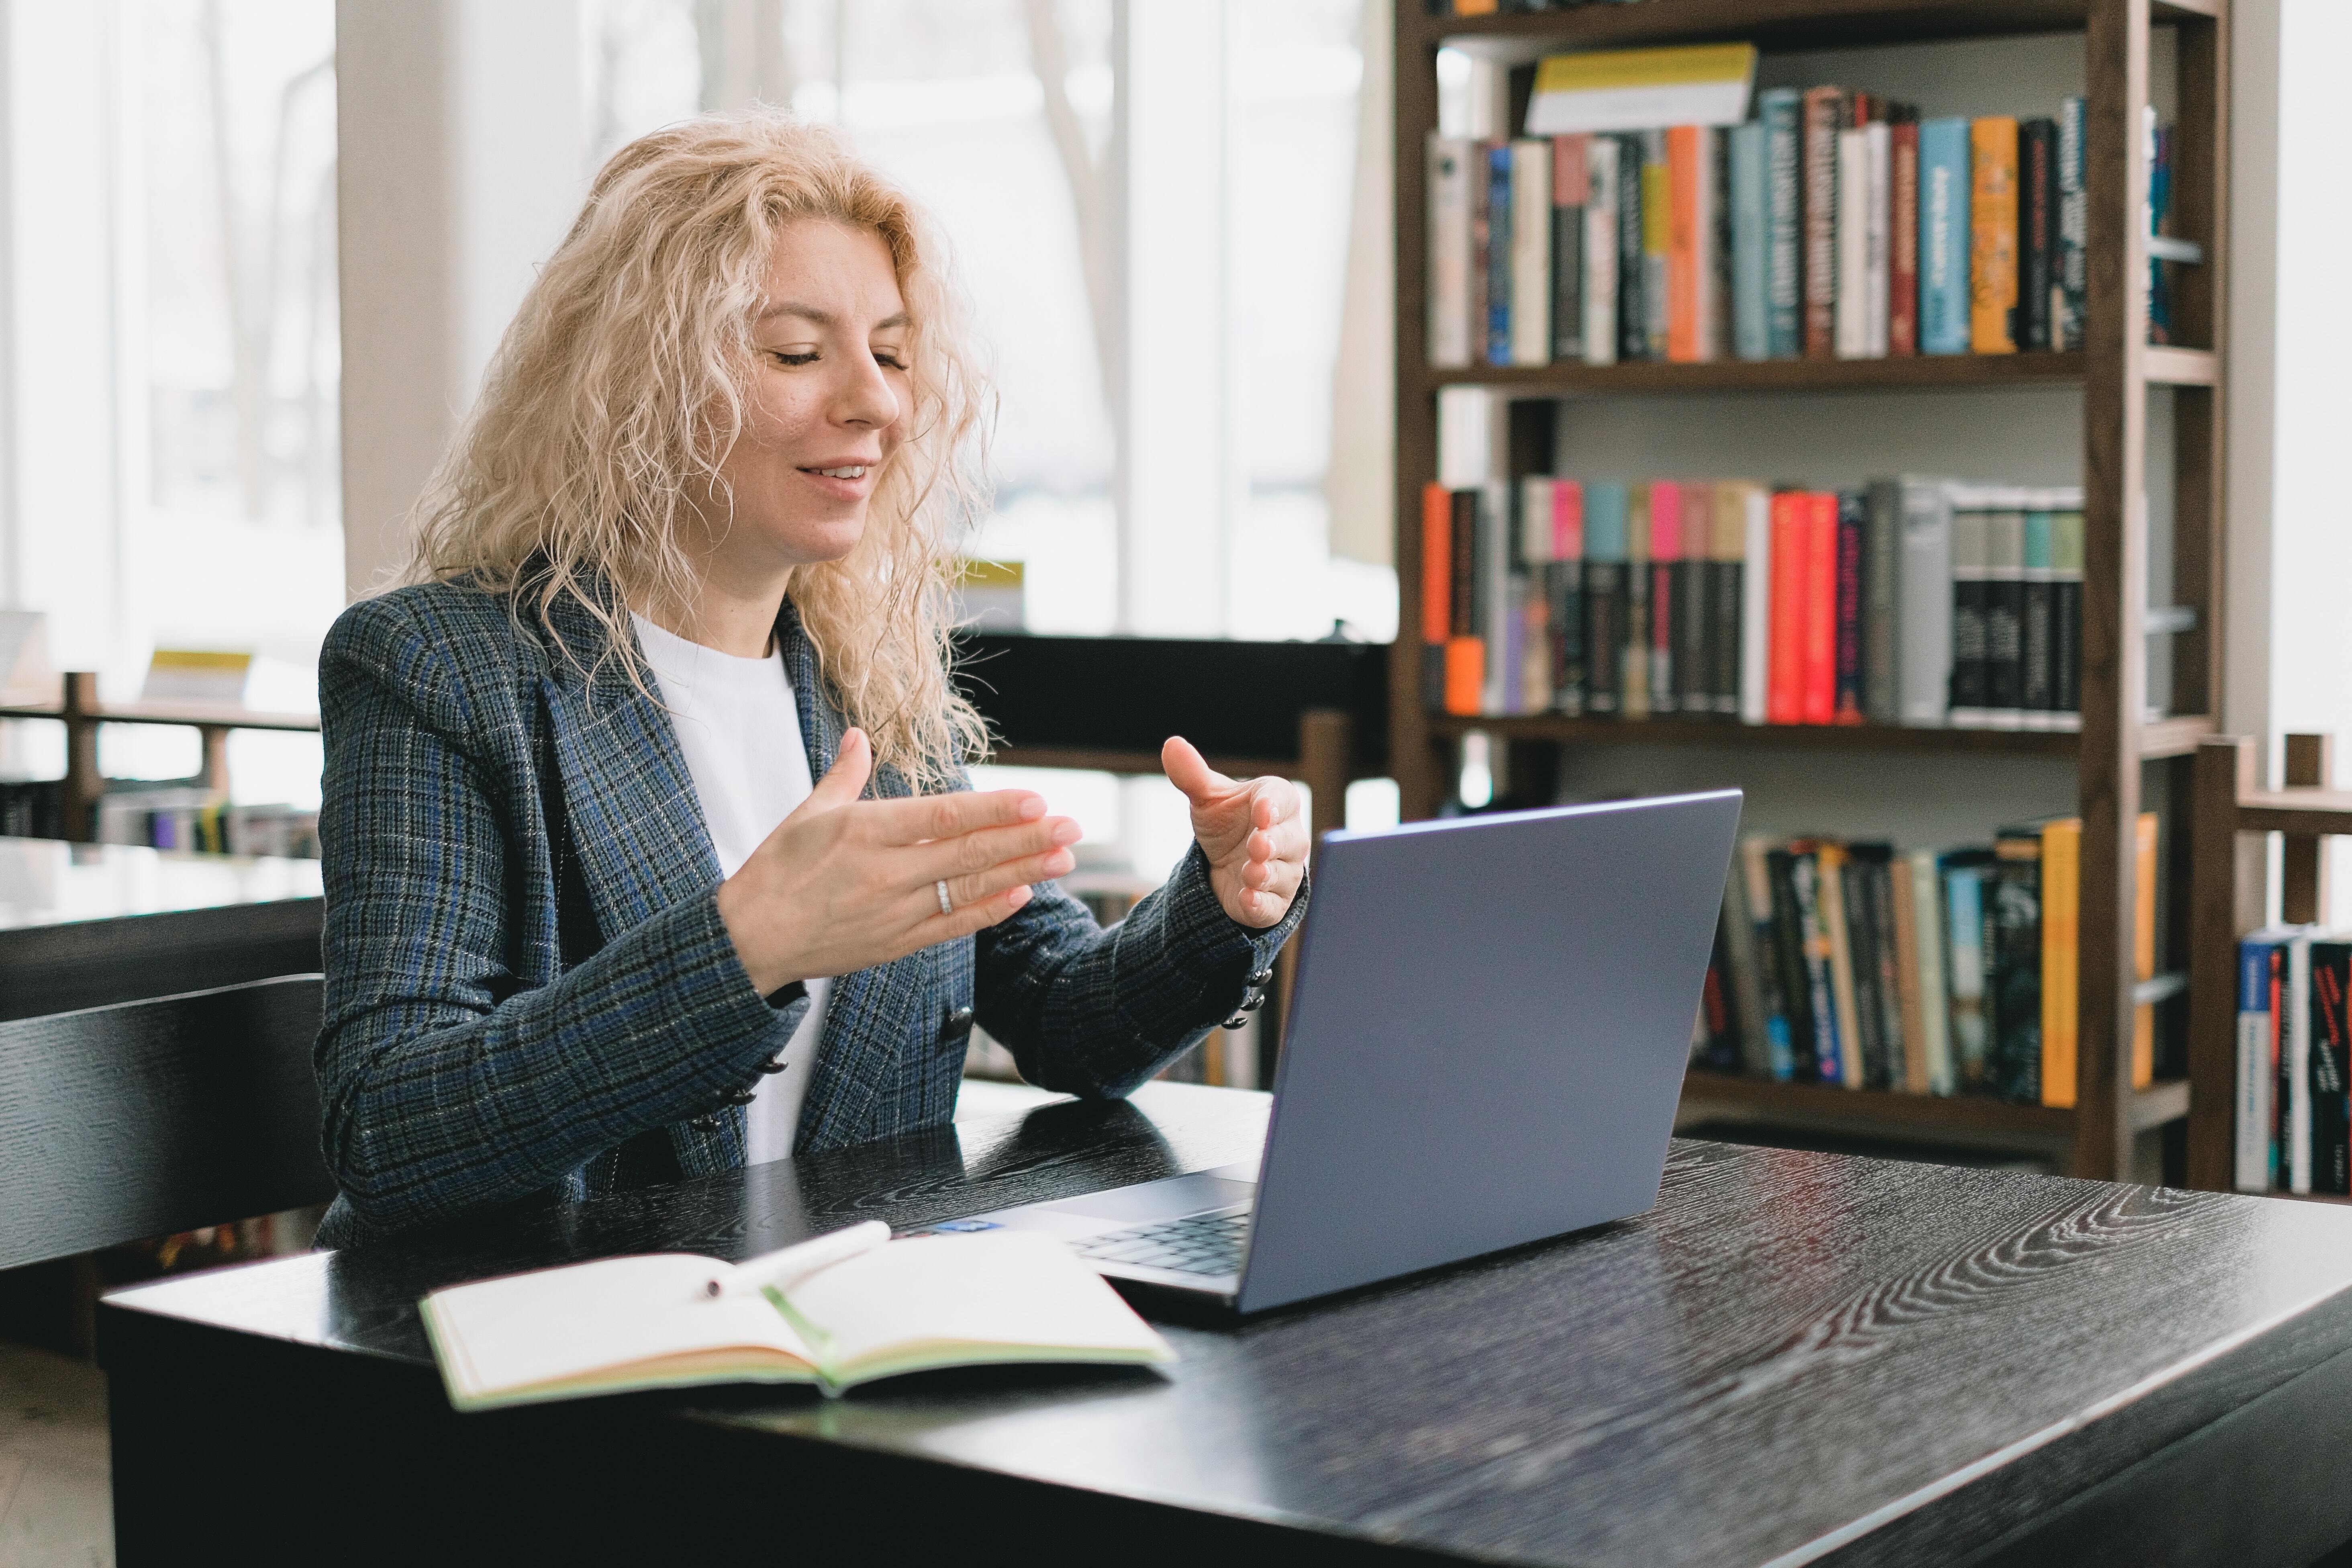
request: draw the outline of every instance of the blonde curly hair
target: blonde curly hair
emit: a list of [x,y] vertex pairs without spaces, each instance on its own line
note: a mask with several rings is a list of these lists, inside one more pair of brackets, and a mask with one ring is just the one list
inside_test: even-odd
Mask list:
[[829,130],[762,110],[694,118],[645,136],[620,150],[598,174],[581,215],[523,300],[495,356],[481,395],[418,506],[408,581],[461,579],[534,610],[552,637],[551,608],[570,598],[602,626],[602,647],[564,653],[586,670],[617,656],[640,690],[649,689],[627,621],[629,605],[696,604],[699,579],[677,529],[695,493],[731,499],[719,466],[745,431],[754,357],[751,331],[774,237],[787,223],[818,217],[872,231],[887,244],[911,321],[908,347],[913,398],[904,438],[878,474],[862,539],[842,560],[795,569],[789,594],[845,716],[870,734],[877,763],[897,768],[917,790],[944,787],[959,763],[985,754],[985,725],[949,680],[950,580],[962,536],[984,506],[985,415],[993,405],[962,300],[929,217]]

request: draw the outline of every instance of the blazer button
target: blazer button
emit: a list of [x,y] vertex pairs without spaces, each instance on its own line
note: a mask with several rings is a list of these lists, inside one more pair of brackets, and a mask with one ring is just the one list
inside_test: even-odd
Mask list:
[[1262,987],[1268,984],[1273,977],[1273,971],[1270,965],[1256,970],[1248,976],[1247,984],[1254,987]]
[[970,1005],[957,1007],[946,1016],[940,1028],[938,1038],[942,1045],[968,1037],[973,1026],[975,1014]]
[[714,1133],[719,1131],[719,1123],[716,1116],[707,1115],[694,1118],[688,1122],[688,1126],[695,1131],[705,1133]]

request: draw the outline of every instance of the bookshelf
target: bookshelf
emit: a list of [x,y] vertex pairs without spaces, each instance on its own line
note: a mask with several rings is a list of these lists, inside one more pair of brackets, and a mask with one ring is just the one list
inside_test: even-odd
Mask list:
[[[1987,759],[2069,770],[2082,821],[2078,1095],[2072,1110],[1692,1074],[1685,1109],[1733,1103],[1752,1119],[1797,1126],[1910,1127],[1941,1141],[2048,1144],[2074,1175],[2119,1179],[2149,1169],[2147,1135],[2192,1115],[2191,1078],[2133,1089],[2128,1050],[2137,1002],[2181,995],[2190,942],[2189,803],[2200,742],[2212,733],[2221,694],[2223,290],[2226,275],[2227,0],[1643,0],[1641,4],[1454,18],[1400,4],[1395,25],[1396,489],[1401,637],[1419,626],[1420,496],[1438,470],[1437,393],[1446,386],[1482,386],[1505,395],[1508,475],[1553,472],[1559,408],[1702,393],[1716,400],[1843,397],[1857,405],[1899,396],[2072,396],[2078,400],[2086,542],[2082,730],[2077,733],[1744,725],[1727,721],[1448,717],[1425,710],[1410,641],[1389,662],[1391,762],[1408,818],[1434,814],[1472,732],[1505,742],[1496,786],[1547,799],[1565,757],[1594,748],[1709,747],[1711,763],[1780,752]],[[1897,44],[1906,47],[2074,34],[2082,55],[2090,271],[2084,349],[1990,357],[1640,363],[1433,371],[1428,367],[1425,140],[1438,126],[1437,51],[1447,47],[1514,68],[1511,99],[1524,105],[1528,66],[1545,53],[1642,45],[1749,40],[1771,54]],[[2176,139],[2172,230],[2202,247],[2204,264],[2173,269],[2173,346],[2144,342],[2148,253],[2141,202],[2148,161],[2138,128],[2153,90],[2150,58],[2167,31]],[[2144,807],[2163,812],[2158,983],[2137,983],[2132,956],[2136,820]],[[2171,614],[2148,614],[2151,488],[2169,496]],[[2169,689],[2148,690],[2150,631],[2169,636]],[[2170,442],[2150,444],[2150,403],[2161,396]],[[2159,1012],[2168,1037],[2179,1038],[2184,1009]],[[1690,787],[1741,782],[1717,770]],[[2151,451],[2166,469],[2150,487]]]

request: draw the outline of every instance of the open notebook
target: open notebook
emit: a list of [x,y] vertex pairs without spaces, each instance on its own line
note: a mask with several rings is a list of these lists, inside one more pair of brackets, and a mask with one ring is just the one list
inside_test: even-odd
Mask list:
[[425,1297],[421,1311],[453,1405],[465,1411],[616,1392],[733,1382],[814,1383],[831,1394],[865,1382],[919,1370],[1000,1363],[1159,1363],[1175,1360],[1171,1347],[1098,1277],[1048,1235],[1010,1231],[892,1240],[877,1221],[736,1266],[688,1253],[624,1257],[471,1283]]

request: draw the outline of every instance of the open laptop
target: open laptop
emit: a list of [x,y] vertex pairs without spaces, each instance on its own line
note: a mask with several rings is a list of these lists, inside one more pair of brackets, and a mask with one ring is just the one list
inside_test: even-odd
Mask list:
[[1266,1142],[1261,1161],[946,1222],[936,1230],[1037,1229],[1059,1236],[1105,1276],[1245,1313],[1270,1309],[1636,1215],[1654,1205],[1741,808],[1741,793],[1731,791],[1417,823],[1385,831],[1328,835],[1318,868]]

